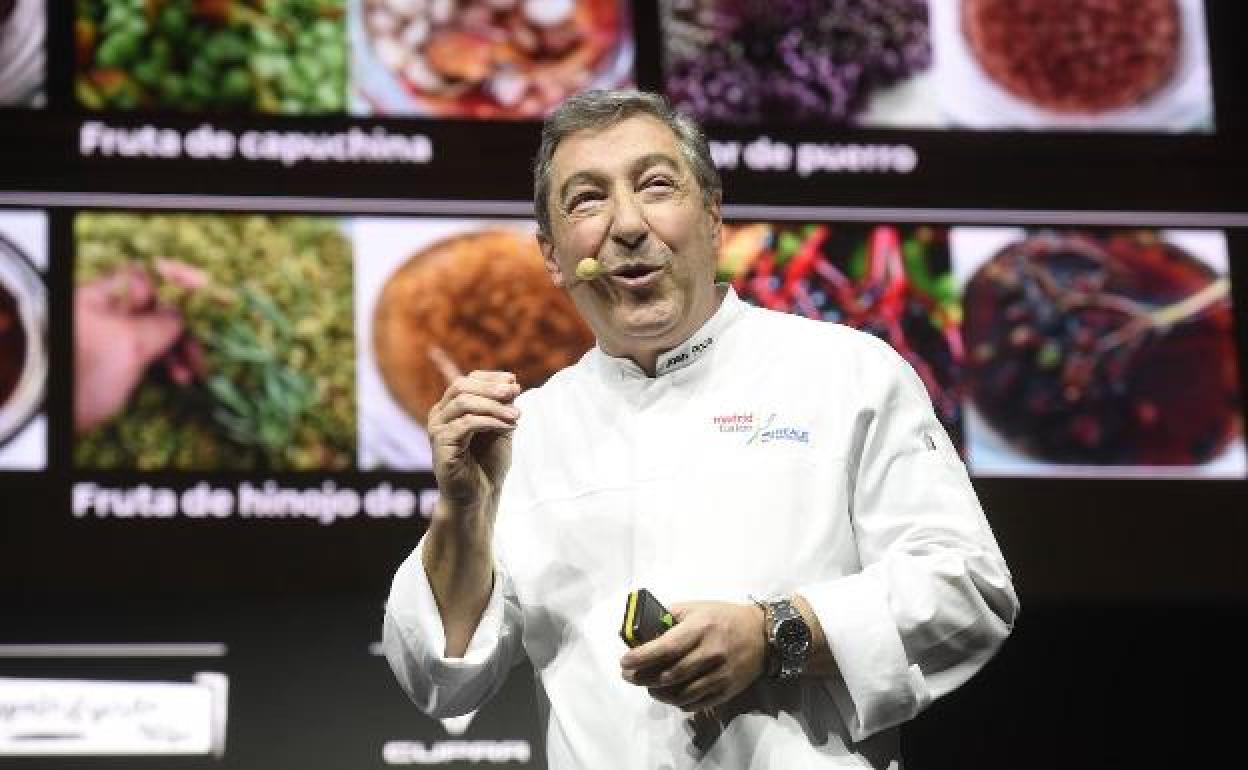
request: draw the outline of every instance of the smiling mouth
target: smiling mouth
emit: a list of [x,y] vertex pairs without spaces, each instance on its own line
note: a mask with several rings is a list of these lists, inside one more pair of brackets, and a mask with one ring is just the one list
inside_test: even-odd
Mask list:
[[615,283],[629,289],[637,289],[648,288],[654,285],[662,275],[664,265],[633,264],[618,266],[609,272],[610,279]]
[[610,271],[611,275],[616,277],[631,278],[640,278],[662,269],[660,266],[638,264],[636,265],[626,265],[618,267]]

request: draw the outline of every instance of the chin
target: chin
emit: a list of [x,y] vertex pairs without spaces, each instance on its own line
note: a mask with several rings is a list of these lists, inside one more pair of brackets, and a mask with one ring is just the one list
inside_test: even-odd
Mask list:
[[664,302],[658,307],[650,306],[631,309],[631,312],[621,309],[616,315],[614,326],[622,335],[633,338],[658,339],[675,332],[681,321],[681,316],[670,303]]

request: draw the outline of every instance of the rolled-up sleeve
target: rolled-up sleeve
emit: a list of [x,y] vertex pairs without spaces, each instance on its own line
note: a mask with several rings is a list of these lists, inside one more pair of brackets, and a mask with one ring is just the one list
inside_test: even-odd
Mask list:
[[932,701],[962,684],[991,658],[1012,629],[1019,607],[1010,574],[959,457],[935,416],[920,379],[901,358],[881,344],[866,369],[853,427],[855,455],[847,467],[850,511],[862,569],[855,574],[798,588],[819,619],[840,674],[828,680],[829,690],[856,741],[912,718]]
[[462,715],[477,709],[502,687],[513,665],[521,656],[522,616],[506,571],[496,562],[493,590],[485,610],[462,658],[445,657],[445,634],[440,614],[421,559],[421,549],[419,545],[396,571],[385,610],[382,648],[397,679],[414,703],[428,715],[440,718]]

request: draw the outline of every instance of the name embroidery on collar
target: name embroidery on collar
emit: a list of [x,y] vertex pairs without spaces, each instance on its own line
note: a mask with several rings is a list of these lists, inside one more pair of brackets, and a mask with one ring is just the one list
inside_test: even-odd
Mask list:
[[714,341],[713,336],[709,336],[692,344],[687,344],[670,352],[667,357],[662,360],[656,368],[656,375],[666,374],[689,365],[711,347]]

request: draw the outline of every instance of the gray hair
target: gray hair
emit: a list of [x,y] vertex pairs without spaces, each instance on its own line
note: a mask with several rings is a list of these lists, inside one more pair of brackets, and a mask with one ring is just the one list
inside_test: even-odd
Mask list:
[[567,137],[577,132],[604,130],[638,114],[654,117],[668,127],[674,135],[684,159],[691,169],[708,208],[722,197],[722,182],[712,160],[707,141],[701,129],[691,118],[673,108],[663,96],[635,90],[592,90],[569,97],[547,118],[542,128],[541,141],[534,169],[534,204],[537,221],[541,232],[547,235],[551,232],[549,205],[552,159],[558,145]]

